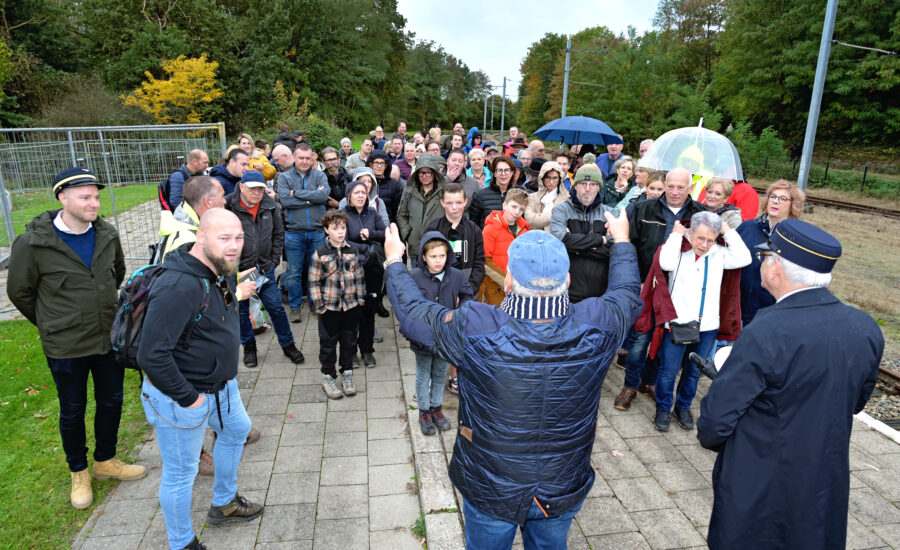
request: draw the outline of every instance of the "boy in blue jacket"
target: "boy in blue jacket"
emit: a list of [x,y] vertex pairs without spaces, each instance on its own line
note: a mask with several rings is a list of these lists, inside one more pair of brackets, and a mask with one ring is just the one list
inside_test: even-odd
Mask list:
[[[450,423],[441,411],[445,379],[448,366],[448,362],[432,351],[433,337],[431,332],[418,332],[405,316],[400,313],[400,332],[410,340],[410,346],[416,357],[416,392],[420,427],[424,435],[434,435],[437,429],[443,431],[450,429]],[[453,251],[450,242],[439,231],[429,231],[422,237],[419,251],[420,265],[410,273],[426,299],[436,302],[447,308],[455,309],[464,302],[474,298],[474,292],[466,277],[462,271],[448,265],[448,258]],[[391,295],[395,289],[388,287],[388,291]]]

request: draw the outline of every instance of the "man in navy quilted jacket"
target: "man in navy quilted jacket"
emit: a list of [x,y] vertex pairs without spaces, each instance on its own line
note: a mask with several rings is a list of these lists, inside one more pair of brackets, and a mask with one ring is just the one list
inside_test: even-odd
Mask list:
[[505,286],[507,296],[499,307],[469,301],[454,311],[424,299],[402,262],[403,246],[394,224],[385,242],[387,279],[394,311],[414,329],[432,333],[435,353],[459,368],[459,407],[458,431],[449,473],[452,482],[462,495],[468,550],[511,548],[518,527],[526,549],[565,548],[568,531],[595,479],[590,463],[601,388],[608,367],[640,311],[640,284],[635,249],[629,241],[628,220],[606,213],[607,232],[612,238],[608,291],[602,296],[571,304],[568,299],[569,259],[564,245],[551,234],[540,231],[528,232],[511,244]]

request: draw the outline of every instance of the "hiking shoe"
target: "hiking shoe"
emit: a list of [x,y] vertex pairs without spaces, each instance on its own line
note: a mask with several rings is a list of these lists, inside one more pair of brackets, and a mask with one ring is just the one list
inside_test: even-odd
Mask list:
[[632,402],[637,394],[637,390],[633,388],[624,387],[614,401],[614,409],[625,411],[630,408]]
[[654,425],[657,430],[662,432],[666,432],[669,430],[670,422],[670,415],[668,411],[663,411],[657,410],[654,421]]
[[423,434],[427,436],[434,435],[436,432],[435,426],[432,420],[432,415],[428,412],[420,412],[419,418],[419,422],[420,428]]
[[675,408],[672,416],[674,417],[676,421],[683,429],[688,430],[692,430],[694,427],[694,421],[690,410],[686,409],[681,409]]
[[362,359],[364,364],[366,368],[372,368],[376,366],[376,361],[372,353],[362,353]]
[[91,478],[89,470],[85,469],[78,472],[71,472],[72,484],[70,499],[70,503],[77,509],[84,509],[89,507],[93,501],[93,495],[91,483]]
[[215,474],[214,462],[213,458],[205,449],[201,449],[199,464],[198,469],[198,474],[202,476],[214,476]]
[[289,319],[291,323],[300,323],[302,320],[302,313],[301,309],[297,309],[291,308],[289,312]]
[[655,386],[645,384],[641,383],[638,387],[638,393],[645,395],[655,401]]
[[282,347],[284,355],[290,359],[292,363],[297,364],[303,363],[305,359],[301,351],[297,349],[295,343],[292,343],[287,346]]
[[106,479],[111,478],[124,481],[138,480],[143,478],[147,475],[147,471],[145,467],[141,465],[126,464],[121,462],[118,458],[114,457],[105,461],[95,461],[93,475],[94,479]]
[[207,547],[200,542],[196,536],[195,536],[193,540],[186,546],[181,550],[207,550]]
[[244,446],[250,445],[260,440],[261,434],[256,428],[252,427],[251,428],[245,441]]
[[353,374],[352,370],[348,370],[341,374],[342,384],[341,384],[343,393],[347,396],[351,396],[356,395],[357,391],[353,382]]
[[256,341],[247,342],[247,343],[243,345],[244,350],[243,361],[245,367],[252,368],[256,367],[258,363]]
[[430,414],[433,422],[437,429],[441,431],[446,431],[451,428],[451,424],[449,420],[443,415],[440,407],[432,409]]
[[238,494],[236,494],[232,501],[223,506],[211,506],[208,511],[207,518],[208,523],[212,525],[219,525],[227,522],[236,521],[250,521],[260,516],[263,511],[264,505],[253,503]]
[[322,387],[326,394],[329,399],[338,399],[342,398],[344,394],[343,394],[342,390],[338,388],[335,378],[328,374],[323,374],[322,383]]
[[386,318],[390,316],[390,312],[386,309],[381,300],[376,303],[376,313],[379,317]]
[[448,382],[448,391],[453,394],[458,394],[459,388],[458,377],[450,376]]
[[374,330],[373,339],[374,343],[382,343],[384,342],[384,338],[380,333],[376,327]]

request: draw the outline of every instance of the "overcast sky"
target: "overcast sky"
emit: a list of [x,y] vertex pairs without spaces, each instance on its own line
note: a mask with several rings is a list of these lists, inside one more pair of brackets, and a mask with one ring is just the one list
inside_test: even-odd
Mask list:
[[634,26],[639,34],[651,28],[658,0],[563,0],[558,2],[527,0],[491,2],[460,0],[437,2],[418,0],[398,0],[398,11],[407,18],[406,29],[415,33],[415,40],[432,40],[449,53],[461,60],[473,71],[480,70],[487,74],[493,85],[502,85],[504,75],[512,81],[507,81],[507,95],[515,100],[520,77],[519,67],[530,46],[549,32],[560,34],[574,34],[586,28],[605,25],[617,34],[624,33],[629,25]]

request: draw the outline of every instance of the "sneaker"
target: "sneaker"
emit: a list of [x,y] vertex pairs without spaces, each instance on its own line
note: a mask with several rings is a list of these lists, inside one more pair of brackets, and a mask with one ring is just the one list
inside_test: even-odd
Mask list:
[[376,361],[372,353],[362,353],[362,359],[364,364],[366,368],[372,368],[376,366]]
[[256,428],[252,427],[251,428],[245,441],[244,446],[250,445],[260,440],[261,434]]
[[352,363],[352,367],[356,368],[360,367],[360,363],[358,355],[354,353]]
[[72,484],[70,498],[70,503],[77,509],[84,509],[89,507],[93,501],[93,495],[91,483],[91,478],[89,470],[85,469],[78,472],[71,472]]
[[255,368],[258,364],[256,341],[250,341],[243,345],[244,350],[243,361],[244,365],[249,368]]
[[198,474],[202,476],[214,476],[215,474],[214,462],[213,458],[205,449],[201,449],[198,471]]
[[694,421],[690,410],[686,409],[681,409],[675,408],[672,416],[674,417],[677,422],[683,429],[688,430],[692,430],[694,427]]
[[637,390],[629,387],[624,387],[614,401],[614,409],[625,411],[630,408],[632,402],[637,394]]
[[329,399],[338,399],[342,398],[344,394],[338,387],[336,383],[336,378],[334,378],[328,374],[323,374],[322,382],[322,386],[326,394]]
[[196,536],[195,536],[193,540],[185,547],[181,550],[207,550],[207,547],[200,542]]
[[302,320],[302,310],[298,309],[291,308],[289,312],[289,319],[291,323],[300,323]]
[[644,384],[643,383],[638,385],[638,393],[648,396],[651,399],[655,401],[655,386]]
[[227,522],[236,521],[250,521],[258,517],[262,514],[264,507],[260,504],[253,503],[238,494],[236,494],[232,501],[223,506],[210,506],[207,516],[207,522],[212,525],[219,525]]
[[433,422],[439,431],[446,431],[451,428],[451,424],[449,420],[443,415],[440,406],[431,410],[431,417]]
[[342,382],[342,390],[345,396],[351,396],[356,395],[357,391],[353,382],[353,370],[348,370],[341,374]]
[[126,464],[121,462],[118,458],[114,457],[105,461],[95,461],[93,475],[94,479],[106,479],[111,478],[124,481],[129,481],[142,479],[147,475],[147,471],[145,467],[141,465]]
[[654,425],[657,430],[662,432],[666,432],[669,430],[670,422],[670,415],[668,411],[661,411],[657,410],[654,421]]
[[374,343],[382,343],[384,342],[384,338],[380,333],[376,327],[374,330],[373,339]]
[[420,412],[419,419],[420,428],[423,434],[427,436],[434,435],[436,432],[435,426],[432,420],[431,414],[427,412]]
[[292,363],[297,364],[303,363],[305,359],[301,351],[297,349],[295,343],[292,343],[287,346],[282,347],[284,355],[290,359]]
[[448,382],[448,390],[450,393],[457,394],[459,390],[458,377],[450,376]]

